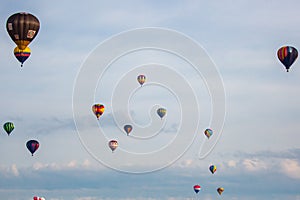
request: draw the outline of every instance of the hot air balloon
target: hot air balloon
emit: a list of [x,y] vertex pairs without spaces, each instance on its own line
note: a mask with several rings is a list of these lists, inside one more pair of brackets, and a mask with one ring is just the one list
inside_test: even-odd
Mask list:
[[224,192],[224,188],[220,187],[216,189],[218,190],[217,191],[219,194],[220,195]]
[[146,79],[145,75],[139,75],[137,78],[138,81],[141,86],[145,83]]
[[29,13],[22,12],[20,13],[16,13],[12,15],[7,19],[6,28],[9,35],[14,42],[15,42],[19,49],[24,50],[29,44],[36,36],[39,32],[40,24],[39,20],[33,15]]
[[33,200],[39,200],[39,197],[35,196],[34,195]]
[[165,115],[167,111],[165,108],[159,108],[157,111],[157,113],[160,117],[162,119]]
[[200,185],[196,185],[193,187],[195,192],[198,193],[201,189]]
[[208,129],[205,130],[204,133],[209,140],[210,136],[214,135],[213,134],[213,131],[212,130],[208,128]]
[[132,126],[130,125],[126,125],[125,124],[124,129],[127,134],[128,136],[129,134],[132,130]]
[[3,126],[4,129],[9,136],[10,134],[14,129],[14,124],[11,122],[6,122]]
[[217,169],[215,165],[211,165],[209,168],[209,169],[213,175],[215,173]]
[[27,148],[31,153],[33,157],[34,152],[39,148],[39,142],[35,140],[30,140],[28,142],[27,140],[26,146]]
[[296,48],[291,46],[284,46],[279,49],[278,48],[277,54],[278,58],[280,61],[285,67],[288,73],[290,67],[294,62],[297,58],[298,56],[298,52]]
[[101,104],[96,104],[92,106],[92,110],[93,112],[96,116],[99,121],[100,116],[103,114],[103,113],[105,109],[105,107]]
[[45,200],[45,198],[43,197],[34,196],[33,199],[34,200]]
[[23,50],[22,50],[17,47],[14,50],[14,54],[15,56],[21,64],[21,68],[22,67],[24,62],[28,59],[31,53],[31,51],[29,47],[27,47]]
[[113,153],[114,151],[118,146],[118,142],[115,140],[111,140],[111,142],[110,140],[108,144],[110,148],[112,151]]

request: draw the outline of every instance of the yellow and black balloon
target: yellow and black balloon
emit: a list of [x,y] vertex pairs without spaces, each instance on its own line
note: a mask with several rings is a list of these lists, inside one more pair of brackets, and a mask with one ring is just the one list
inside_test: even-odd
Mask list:
[[23,12],[19,12],[21,13],[16,13],[12,15],[7,19],[6,26],[7,31],[12,40],[14,41],[17,46],[14,50],[14,54],[15,56],[21,64],[21,68],[22,67],[24,62],[28,59],[31,53],[30,49],[28,46],[37,35],[39,31],[40,27],[40,23],[37,17],[29,13]]

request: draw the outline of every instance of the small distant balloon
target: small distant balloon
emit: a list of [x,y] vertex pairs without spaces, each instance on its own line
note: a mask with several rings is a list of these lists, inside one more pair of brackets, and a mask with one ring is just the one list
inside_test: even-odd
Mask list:
[[164,108],[159,108],[157,111],[157,113],[161,119],[166,115],[167,110]]
[[201,186],[199,185],[194,185],[194,188],[193,186],[195,193],[197,193],[201,190]]
[[33,199],[34,200],[45,200],[45,198],[43,197],[34,196]]
[[17,47],[15,47],[14,52],[14,54],[18,61],[21,63],[21,67],[22,67],[24,62],[30,57],[31,51],[29,47],[27,47],[23,50],[22,50]]
[[11,122],[6,122],[3,126],[4,129],[9,136],[10,134],[14,129],[14,124]]
[[27,141],[26,145],[27,149],[31,152],[32,155],[32,157],[35,152],[39,147],[39,142],[35,140],[31,140]]
[[145,83],[146,79],[145,75],[139,75],[137,78],[137,80],[141,86]]
[[297,58],[298,56],[298,52],[296,48],[291,46],[284,46],[280,48],[279,48],[277,52],[278,59],[280,60],[280,61],[285,67],[287,71],[288,72],[291,66]]
[[210,172],[213,174],[216,172],[217,168],[215,165],[211,165],[209,168]]
[[217,191],[219,194],[220,195],[224,192],[224,188],[223,187],[219,187],[218,189],[217,187]]
[[209,129],[209,128],[205,130],[204,133],[208,139],[213,135],[213,133],[212,129]]
[[124,129],[127,134],[128,136],[129,134],[132,130],[132,126],[130,125],[126,125],[125,124]]
[[92,106],[92,110],[93,112],[96,116],[99,121],[100,116],[104,113],[105,108],[104,105],[100,104],[96,104]]
[[115,151],[118,146],[118,142],[115,140],[111,140],[111,142],[110,140],[108,144],[109,146],[113,153]]

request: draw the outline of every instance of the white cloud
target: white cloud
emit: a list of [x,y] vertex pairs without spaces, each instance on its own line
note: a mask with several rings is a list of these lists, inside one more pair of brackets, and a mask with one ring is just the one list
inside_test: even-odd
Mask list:
[[299,161],[298,161],[294,159],[285,159],[281,161],[280,165],[283,173],[290,177],[290,178],[299,179],[300,179],[300,166]]
[[227,166],[230,167],[236,167],[237,165],[237,161],[233,160],[229,160],[227,163]]
[[10,170],[14,176],[19,176],[19,172],[17,167],[16,164],[13,164],[10,169]]

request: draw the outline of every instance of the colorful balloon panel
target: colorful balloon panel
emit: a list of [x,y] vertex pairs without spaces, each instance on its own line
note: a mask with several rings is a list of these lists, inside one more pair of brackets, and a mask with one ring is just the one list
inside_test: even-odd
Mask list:
[[296,48],[291,46],[284,46],[279,49],[278,48],[277,54],[278,58],[280,61],[285,67],[288,73],[290,67],[294,62],[297,58],[298,56],[298,52]]
[[145,83],[146,79],[145,75],[139,75],[137,78],[138,81],[141,86]]
[[31,152],[32,155],[32,157],[35,152],[39,147],[39,142],[35,140],[31,140],[27,141],[26,145],[27,149]]
[[96,115],[97,119],[99,119],[102,114],[103,114],[105,109],[104,105],[100,104],[96,104],[92,106],[92,110],[95,115]]
[[12,40],[13,40],[18,47],[19,49],[24,50],[34,38],[35,38],[39,31],[40,25],[38,18],[33,15],[29,13],[23,12],[19,12],[21,13],[16,13],[12,15],[7,19],[6,26],[7,31]]

